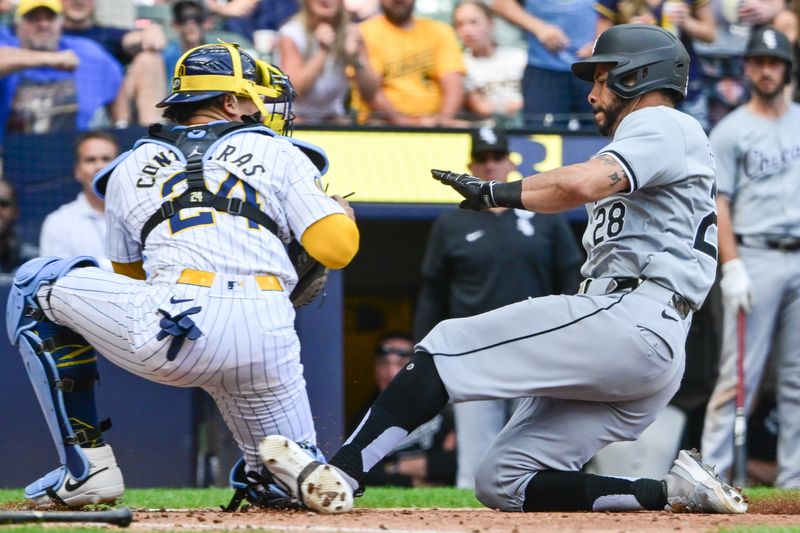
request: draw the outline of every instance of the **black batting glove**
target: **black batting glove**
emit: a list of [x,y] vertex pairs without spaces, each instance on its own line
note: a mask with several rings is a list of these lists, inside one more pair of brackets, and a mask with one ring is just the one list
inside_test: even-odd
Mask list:
[[498,206],[493,201],[492,188],[499,182],[495,181],[486,181],[467,174],[457,174],[453,172],[433,169],[431,171],[433,178],[450,186],[466,199],[460,203],[460,207],[465,209],[480,210]]
[[468,174],[458,174],[448,171],[433,169],[431,171],[433,178],[445,184],[450,186],[465,198],[460,205],[462,209],[481,210],[496,207],[510,207],[523,209],[521,198],[521,181],[510,183],[501,183],[495,180],[486,181]]

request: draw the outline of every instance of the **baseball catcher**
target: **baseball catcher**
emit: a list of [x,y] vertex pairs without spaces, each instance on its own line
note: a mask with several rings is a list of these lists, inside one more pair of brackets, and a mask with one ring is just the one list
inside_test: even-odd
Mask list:
[[[25,496],[38,503],[56,502],[74,507],[112,501],[122,496],[125,482],[98,420],[93,395],[97,352],[124,369],[150,380],[178,387],[201,387],[214,399],[244,456],[229,478],[237,492],[230,509],[245,499],[256,505],[283,505],[293,500],[284,488],[277,486],[262,465],[256,447],[266,435],[277,433],[301,443],[310,458],[321,461],[303,378],[293,305],[311,298],[305,289],[295,293],[299,276],[287,250],[288,245],[307,255],[308,272],[346,267],[358,250],[359,234],[347,201],[328,197],[317,185],[328,164],[321,148],[290,138],[294,92],[288,78],[276,67],[251,57],[232,43],[199,46],[184,53],[175,67],[171,94],[159,104],[175,128],[157,126],[95,177],[94,190],[105,199],[108,234],[106,248],[115,272],[101,271],[92,257],[40,257],[19,267],[7,306],[8,336],[19,347],[62,464],[26,488]],[[315,475],[320,486],[326,488],[326,476]],[[308,281],[305,286],[319,289],[321,282]]]

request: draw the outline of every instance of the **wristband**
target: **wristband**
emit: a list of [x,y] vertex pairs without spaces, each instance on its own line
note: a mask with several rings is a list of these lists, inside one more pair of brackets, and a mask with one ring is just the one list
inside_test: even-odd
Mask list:
[[521,209],[525,209],[522,203],[522,180],[518,180],[510,183],[495,183],[490,188],[490,193],[491,201],[495,207],[507,207]]

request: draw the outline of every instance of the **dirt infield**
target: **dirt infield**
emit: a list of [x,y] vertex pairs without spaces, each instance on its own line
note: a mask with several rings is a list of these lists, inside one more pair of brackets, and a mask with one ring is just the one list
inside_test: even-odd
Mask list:
[[135,510],[135,520],[130,529],[136,531],[172,529],[189,530],[257,529],[279,532],[284,531],[370,533],[383,533],[393,531],[413,532],[520,533],[525,531],[548,532],[580,531],[585,532],[637,532],[714,531],[725,527],[767,525],[781,527],[800,526],[800,514],[701,515],[660,512],[622,513],[503,513],[485,509],[357,509],[351,513],[340,515],[323,515],[302,511],[255,511],[230,514],[211,510],[169,511]]

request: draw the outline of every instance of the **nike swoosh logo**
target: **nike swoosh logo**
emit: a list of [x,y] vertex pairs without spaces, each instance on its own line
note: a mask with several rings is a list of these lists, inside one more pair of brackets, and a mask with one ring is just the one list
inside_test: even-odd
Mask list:
[[90,479],[95,476],[109,469],[109,467],[105,467],[94,472],[89,475],[84,479],[73,484],[71,483],[71,479],[67,479],[67,480],[64,486],[67,491],[70,492],[74,491],[79,488],[83,485]]
[[191,299],[176,299],[174,296],[170,298],[170,303],[174,305],[175,304],[183,303],[188,302],[193,300]]
[[661,315],[662,317],[663,318],[674,321],[678,321],[677,319],[671,316],[666,313],[666,310],[663,310]]
[[483,231],[485,230],[477,230],[466,235],[465,238],[467,242],[473,242],[477,240],[483,236],[485,232]]

